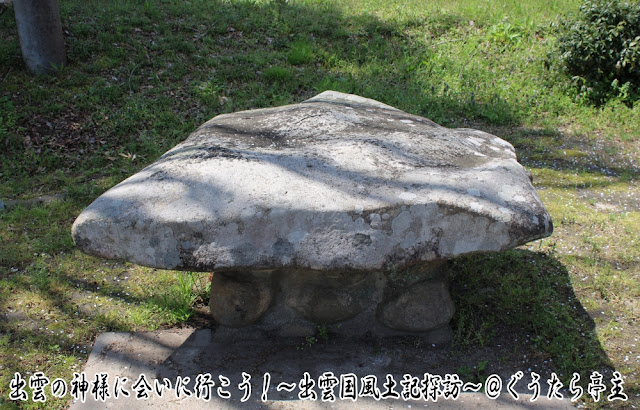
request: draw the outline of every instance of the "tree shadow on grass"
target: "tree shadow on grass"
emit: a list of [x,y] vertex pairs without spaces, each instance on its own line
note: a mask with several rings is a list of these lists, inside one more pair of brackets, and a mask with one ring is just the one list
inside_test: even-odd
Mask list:
[[451,289],[457,311],[452,321],[454,330],[454,345],[463,349],[493,346],[493,357],[486,358],[491,363],[505,361],[520,364],[523,371],[539,369],[556,372],[563,381],[568,382],[574,373],[581,374],[581,380],[587,380],[592,371],[598,371],[610,375],[614,369],[598,339],[594,322],[576,297],[567,268],[553,256],[521,249],[516,249],[500,253],[462,257],[451,262],[450,273]]
[[[5,63],[12,69],[7,85],[17,117],[16,129],[6,134],[6,160],[16,164],[11,173],[32,174],[39,169],[83,168],[91,164],[96,168],[114,166],[108,158],[124,150],[151,161],[180,138],[166,128],[184,128],[186,123],[200,124],[218,113],[297,102],[329,88],[376,99],[412,113],[426,116],[445,125],[475,119],[502,124],[517,122],[518,112],[501,95],[483,96],[473,88],[455,91],[424,67],[430,56],[424,45],[406,33],[406,27],[424,28],[435,41],[460,22],[455,16],[440,14],[403,23],[385,21],[368,14],[350,16],[333,4],[306,5],[292,2],[202,1],[177,4],[162,2],[158,5],[111,2],[108,7],[95,2],[61,4],[61,10],[70,63],[67,71],[54,78],[24,78],[14,20],[0,15],[1,39],[6,45]],[[470,84],[483,74],[468,64],[454,69]],[[442,58],[437,64],[446,67],[454,62]],[[69,89],[82,90],[70,100]],[[57,121],[74,114],[72,122]],[[77,155],[99,151],[100,155]],[[35,112],[20,117],[19,112]],[[144,132],[152,136],[147,142]]]
[[[522,127],[506,129],[500,127],[496,129],[496,134],[507,134],[501,136],[512,142],[517,151],[520,161],[527,166],[534,168],[545,168],[553,171],[578,173],[582,173],[597,177],[610,177],[614,180],[627,182],[639,180],[640,170],[631,157],[624,157],[619,151],[619,144],[615,141],[603,139],[596,139],[584,134],[571,134],[563,133],[557,130],[539,130]],[[585,186],[570,185],[565,188],[585,188]]]

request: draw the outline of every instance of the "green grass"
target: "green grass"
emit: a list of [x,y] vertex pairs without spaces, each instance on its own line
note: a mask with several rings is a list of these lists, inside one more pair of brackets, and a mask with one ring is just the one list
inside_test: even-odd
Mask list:
[[567,385],[574,373],[581,373],[582,378],[588,377],[591,371],[609,363],[595,334],[595,328],[574,292],[568,271],[551,253],[514,250],[497,255],[461,258],[455,261],[452,267],[454,287],[452,291],[457,309],[454,325],[457,344],[471,346],[477,345],[485,346],[491,342],[499,331],[507,333],[514,328],[526,334],[524,342],[533,344],[540,360],[552,358],[559,376]]
[[[220,113],[299,102],[327,89],[359,94],[429,118],[445,126],[472,127],[495,133],[515,145],[520,161],[533,172],[535,185],[554,220],[556,230],[552,237],[502,255],[466,257],[453,264],[450,277],[458,310],[453,322],[456,350],[493,346],[502,333],[515,334],[537,361],[549,361],[564,378],[574,371],[584,375],[594,369],[615,368],[626,377],[625,389],[637,404],[639,364],[636,336],[640,295],[640,193],[638,189],[638,139],[640,135],[640,102],[631,107],[614,100],[598,108],[579,103],[569,91],[572,82],[553,69],[554,26],[559,18],[578,9],[580,1],[431,1],[228,1],[212,0],[132,2],[87,0],[60,4],[70,65],[48,77],[28,75],[22,63],[12,7],[0,5],[0,199],[26,199],[47,194],[65,194],[65,199],[39,207],[19,207],[0,214],[0,329],[0,404],[4,405],[12,372],[44,371],[48,376],[68,378],[80,369],[98,332],[113,330],[152,330],[192,320],[194,306],[206,301],[206,275],[165,272],[85,256],[76,250],[69,235],[72,221],[95,197],[150,163],[208,119]],[[490,360],[480,372],[467,371],[475,379],[492,370]],[[46,406],[65,407],[66,401],[51,401]]]

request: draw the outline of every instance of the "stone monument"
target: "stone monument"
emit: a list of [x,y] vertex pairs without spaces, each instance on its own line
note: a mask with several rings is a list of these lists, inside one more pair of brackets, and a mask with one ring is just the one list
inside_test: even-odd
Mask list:
[[480,252],[500,252],[552,234],[552,221],[531,184],[529,173],[518,163],[513,146],[496,136],[473,129],[448,129],[426,119],[361,96],[326,91],[299,104],[225,114],[212,118],[158,160],[103,194],[81,213],[72,227],[73,239],[81,251],[102,257],[122,259],[146,266],[164,269],[213,272],[210,301],[212,317],[224,328],[250,327],[283,335],[308,334],[317,325],[331,326],[332,331],[348,334],[419,334],[435,340],[445,339],[454,310],[446,279],[446,261],[461,255]]

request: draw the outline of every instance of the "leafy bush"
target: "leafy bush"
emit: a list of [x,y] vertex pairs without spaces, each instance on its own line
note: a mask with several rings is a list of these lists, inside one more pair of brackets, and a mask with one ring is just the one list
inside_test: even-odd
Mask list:
[[612,98],[618,98],[629,105],[640,99],[640,2],[624,3],[617,1],[586,1],[581,7],[578,15],[561,21],[558,42],[561,66],[570,74],[580,96],[596,104],[601,104]]

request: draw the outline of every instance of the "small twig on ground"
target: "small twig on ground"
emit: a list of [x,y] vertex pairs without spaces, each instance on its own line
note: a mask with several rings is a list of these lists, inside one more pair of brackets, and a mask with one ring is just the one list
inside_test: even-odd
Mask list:
[[8,76],[11,71],[11,68],[9,68],[9,70],[7,72],[4,76],[2,80],[2,82],[4,82]]
[[133,93],[132,87],[131,84],[131,79],[133,75],[133,74],[138,66],[139,65],[134,65],[134,66],[129,75],[128,82],[129,88],[131,93]]

